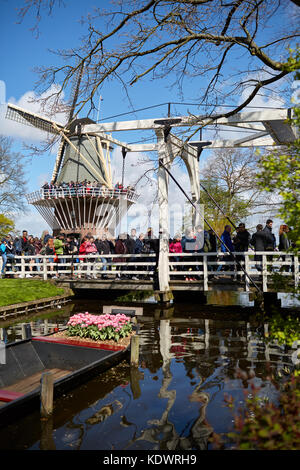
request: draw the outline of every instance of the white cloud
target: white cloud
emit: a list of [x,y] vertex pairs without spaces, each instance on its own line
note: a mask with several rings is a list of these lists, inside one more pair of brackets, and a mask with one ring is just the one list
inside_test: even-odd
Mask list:
[[22,232],[23,230],[27,230],[29,235],[38,236],[39,238],[44,230],[50,230],[50,228],[40,214],[35,210],[22,215],[18,215],[15,219],[15,226],[17,231]]
[[[5,83],[0,80],[0,131],[2,135],[25,141],[26,143],[41,142],[45,142],[47,138],[47,133],[32,126],[23,124],[6,118],[7,104],[10,103],[22,108],[27,111],[32,112],[41,116],[48,117],[50,116],[51,102],[51,98],[45,110],[42,109],[42,100],[52,96],[57,90],[57,86],[53,85],[45,93],[38,95],[33,91],[28,91],[22,95],[20,99],[16,100],[14,97],[10,97],[6,103],[5,94]],[[66,117],[65,113],[57,113],[51,116],[51,119],[61,124],[66,123]]]
[[[130,152],[126,155],[125,162],[125,176],[124,180],[125,186],[134,184],[139,180],[136,190],[140,195],[139,201],[128,209],[127,220],[123,220],[122,227],[127,227],[127,231],[134,227],[137,229],[138,233],[146,231],[148,227],[153,227],[154,233],[158,234],[159,228],[159,209],[157,199],[157,176],[155,171],[148,171],[153,170],[157,167],[157,161],[150,159],[148,154]],[[171,236],[181,230],[184,214],[186,210],[186,198],[174,182],[170,178],[169,185],[169,223]],[[178,164],[177,158],[170,170],[172,174],[188,194],[190,193],[190,182],[186,167]],[[116,148],[112,156],[112,170],[113,180],[115,183],[122,180],[122,168],[123,160],[120,148]],[[142,176],[147,172],[147,177]]]

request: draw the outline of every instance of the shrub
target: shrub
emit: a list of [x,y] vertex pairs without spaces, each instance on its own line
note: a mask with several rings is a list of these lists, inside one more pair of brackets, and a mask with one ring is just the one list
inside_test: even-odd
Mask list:
[[[240,409],[234,412],[234,431],[227,434],[227,438],[233,449],[242,450],[300,450],[300,375],[296,372],[284,385],[279,397],[277,404],[265,401],[257,396],[259,389],[252,385],[253,397],[247,399],[245,405],[245,409]],[[223,448],[225,444],[221,436],[215,434],[212,439],[212,441],[217,449]],[[234,409],[234,402],[232,397],[226,397],[228,407]]]

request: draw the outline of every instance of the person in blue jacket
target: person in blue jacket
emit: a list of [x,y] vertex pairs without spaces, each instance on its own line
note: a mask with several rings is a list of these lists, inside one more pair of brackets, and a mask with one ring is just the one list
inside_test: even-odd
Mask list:
[[2,239],[1,241],[0,248],[0,252],[2,259],[2,264],[1,277],[5,272],[5,268],[7,260],[6,251],[5,239]]
[[[221,259],[224,261],[231,261],[233,258],[231,254],[234,250],[234,246],[232,242],[231,235],[231,227],[230,225],[226,225],[222,234],[220,238],[221,238],[222,243],[221,244],[221,249],[222,253],[226,253],[226,255]],[[231,270],[233,269],[229,266],[219,265],[217,271],[221,271],[224,266],[225,271],[226,270],[228,269]]]

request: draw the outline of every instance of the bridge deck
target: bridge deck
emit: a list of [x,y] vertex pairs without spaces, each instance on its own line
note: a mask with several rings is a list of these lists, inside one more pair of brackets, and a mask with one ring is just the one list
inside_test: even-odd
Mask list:
[[[62,286],[68,287],[74,290],[83,290],[87,289],[94,290],[110,290],[133,291],[158,291],[157,285],[155,284],[153,280],[140,280],[126,279],[122,280],[108,279],[69,279],[65,278],[56,279],[57,283]],[[245,282],[233,279],[230,277],[225,275],[215,279],[209,280],[207,286],[207,290],[204,289],[203,279],[193,281],[177,280],[170,280],[170,289],[173,291],[185,291],[204,292],[216,290],[225,291],[236,291],[245,292]],[[270,283],[268,285],[268,292],[278,292],[278,289]],[[262,282],[254,277],[255,283],[262,289]],[[254,286],[249,285],[250,292],[255,290]],[[290,281],[290,287],[293,288],[293,283]]]

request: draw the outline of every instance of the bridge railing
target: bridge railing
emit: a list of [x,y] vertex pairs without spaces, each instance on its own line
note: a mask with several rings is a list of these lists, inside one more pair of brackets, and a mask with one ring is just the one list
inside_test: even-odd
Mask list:
[[28,255],[16,256],[12,264],[9,260],[6,265],[5,274],[9,275],[13,274],[22,278],[35,276],[41,277],[45,280],[52,277],[62,276],[66,278],[80,279],[85,278],[97,278],[108,275],[115,277],[116,280],[126,275],[135,276],[152,277],[156,264],[156,257],[154,253],[146,254],[128,254],[124,255],[118,254],[112,254],[104,255],[96,253],[88,255],[79,254],[69,255]]
[[231,276],[235,280],[242,279],[245,285],[245,290],[249,291],[251,281],[245,274],[241,266],[246,271],[248,275],[253,276],[256,282],[262,282],[262,291],[267,292],[268,288],[268,281],[275,272],[279,273],[284,277],[290,278],[296,289],[299,284],[299,254],[274,251],[257,252],[249,251],[247,252],[234,252],[237,262],[232,258],[229,253],[216,252],[194,253],[169,253],[169,272],[172,279],[181,278],[185,277],[191,280],[203,280],[203,290],[208,290],[208,281],[213,278],[217,278],[221,275]]
[[[39,255],[16,256],[13,265],[8,261],[6,268],[6,274],[14,274],[20,277],[28,277],[37,276],[45,279],[61,276],[72,279],[97,278],[108,276],[112,280],[117,280],[121,277],[126,277],[151,280],[157,265],[157,259],[155,253],[135,254],[113,254],[101,255],[96,253],[88,255],[75,254],[71,255],[61,255],[56,258],[52,256]],[[186,281],[193,282],[197,281],[201,284],[204,291],[208,290],[209,281],[221,276],[229,276],[234,280],[242,280],[245,290],[249,291],[251,282],[237,262],[230,258],[228,254],[207,252],[209,253],[169,253],[169,275],[171,281]],[[297,288],[299,284],[299,255],[283,252],[252,252],[235,252],[236,258],[249,275],[254,277],[255,281],[261,283],[263,292],[267,292],[273,274],[277,272],[290,281],[290,285]]]

